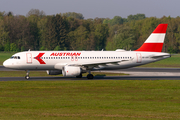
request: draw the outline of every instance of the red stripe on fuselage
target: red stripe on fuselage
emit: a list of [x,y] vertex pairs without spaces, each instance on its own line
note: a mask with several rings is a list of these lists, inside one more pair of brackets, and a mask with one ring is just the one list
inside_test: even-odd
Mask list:
[[39,61],[40,64],[47,64],[40,58],[46,53],[39,53],[38,56],[35,57],[35,59]]
[[152,52],[161,52],[162,51],[163,43],[145,43],[137,50],[136,51]]
[[167,28],[168,24],[159,24],[157,28],[152,32],[154,33],[166,33]]

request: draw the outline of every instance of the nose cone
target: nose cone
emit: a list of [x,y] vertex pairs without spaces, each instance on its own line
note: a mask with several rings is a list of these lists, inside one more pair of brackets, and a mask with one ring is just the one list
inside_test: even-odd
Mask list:
[[9,68],[11,64],[9,60],[7,60],[3,62],[3,66],[7,68]]

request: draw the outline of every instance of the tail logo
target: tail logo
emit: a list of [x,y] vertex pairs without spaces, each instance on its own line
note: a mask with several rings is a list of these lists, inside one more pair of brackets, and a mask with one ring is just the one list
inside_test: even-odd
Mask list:
[[40,53],[34,58],[41,64],[47,64],[42,60],[42,56],[46,53]]
[[163,45],[164,41],[167,28],[168,24],[159,24],[157,27],[151,34],[140,48],[135,51],[153,52],[161,52],[162,50]]

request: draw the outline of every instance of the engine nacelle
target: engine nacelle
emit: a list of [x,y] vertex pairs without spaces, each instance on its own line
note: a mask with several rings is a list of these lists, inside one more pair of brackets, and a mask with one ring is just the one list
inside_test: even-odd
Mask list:
[[48,70],[46,71],[48,75],[57,75],[62,74],[62,71],[60,70]]
[[80,67],[72,66],[64,66],[62,70],[63,77],[64,76],[70,77],[75,76],[79,76],[81,73],[81,68]]

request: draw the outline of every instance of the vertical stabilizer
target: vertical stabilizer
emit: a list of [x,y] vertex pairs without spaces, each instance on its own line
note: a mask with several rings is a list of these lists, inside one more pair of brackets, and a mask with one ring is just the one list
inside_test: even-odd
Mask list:
[[151,52],[161,52],[162,50],[162,49],[164,42],[166,32],[168,24],[159,24],[157,27],[151,34],[140,48],[135,51]]

